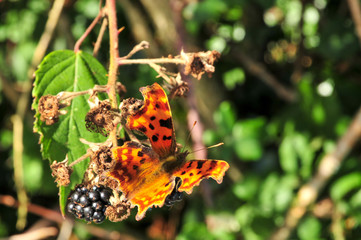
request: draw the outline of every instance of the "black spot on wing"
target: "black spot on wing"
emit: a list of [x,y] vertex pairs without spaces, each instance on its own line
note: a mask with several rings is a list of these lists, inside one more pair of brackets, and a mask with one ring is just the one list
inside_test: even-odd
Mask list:
[[144,164],[146,159],[144,158],[143,157],[140,161],[141,164]]
[[187,172],[185,171],[184,171],[180,174],[183,175]]
[[187,167],[188,168],[190,168],[192,165],[193,161],[190,161]]
[[155,128],[150,122],[149,127],[150,129],[154,130]]
[[137,156],[141,157],[145,154],[141,151],[139,151],[137,155]]
[[172,138],[172,136],[168,136],[168,137],[164,135],[163,138],[164,142],[166,140],[171,140]]
[[151,117],[150,118],[151,122],[152,121],[156,119],[156,118],[157,117],[153,116]]
[[159,122],[161,127],[165,127],[169,129],[172,129],[173,127],[172,123],[172,119],[170,118],[169,118],[165,120],[164,119],[160,119]]
[[133,169],[136,170],[138,169],[138,166],[137,165],[133,165]]
[[159,141],[158,140],[158,137],[155,135],[152,136],[152,141],[155,142]]
[[197,164],[197,169],[201,169],[203,165],[205,162],[206,161],[198,161]]

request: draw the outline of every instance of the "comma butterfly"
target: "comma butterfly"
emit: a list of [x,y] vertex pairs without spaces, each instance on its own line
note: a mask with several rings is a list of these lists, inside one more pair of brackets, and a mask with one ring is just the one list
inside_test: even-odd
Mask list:
[[136,216],[136,220],[141,220],[145,215],[147,209],[153,206],[163,207],[168,195],[171,194],[177,182],[177,191],[190,194],[195,186],[199,185],[202,179],[209,178],[215,179],[218,183],[222,182],[224,174],[228,170],[229,166],[227,162],[219,160],[186,160],[187,152],[179,152],[177,148],[172,118],[167,96],[159,84],[155,83],[153,85],[139,88],[144,98],[144,105],[137,111],[127,116],[127,128],[138,131],[146,135],[149,139],[151,144],[151,148],[136,142],[126,142],[122,147],[116,147],[112,149],[113,157],[116,163],[112,170],[108,172],[108,176],[116,179],[119,183],[119,188],[133,207],[138,206],[138,212]]

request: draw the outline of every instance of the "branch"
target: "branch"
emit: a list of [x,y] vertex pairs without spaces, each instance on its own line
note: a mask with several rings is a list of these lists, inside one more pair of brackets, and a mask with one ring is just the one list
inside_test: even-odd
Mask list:
[[346,132],[337,143],[336,147],[333,151],[322,158],[319,165],[316,173],[309,182],[301,187],[299,191],[294,205],[289,210],[286,216],[284,225],[280,228],[272,235],[271,239],[278,240],[288,239],[288,238],[293,230],[298,224],[300,220],[304,215],[307,209],[317,198],[320,192],[333,174],[338,170],[343,160],[354,146],[356,142],[361,136],[361,106]]
[[[108,77],[108,81],[107,85],[108,89],[108,94],[109,98],[112,108],[117,109],[118,107],[117,99],[116,94],[116,90],[117,72],[118,68],[117,59],[119,58],[118,45],[118,33],[116,13],[116,7],[115,0],[107,0],[106,3],[107,12],[109,24],[110,51],[110,59]],[[109,137],[112,141],[114,147],[118,146],[117,145],[116,127],[110,133]]]
[[14,152],[14,178],[18,196],[20,201],[20,205],[18,209],[18,215],[17,228],[20,229],[24,228],[26,224],[27,206],[27,199],[26,192],[24,188],[23,177],[23,169],[22,165],[23,157],[23,120],[26,113],[29,109],[29,101],[33,76],[36,68],[45,54],[48,47],[63,8],[65,0],[55,0],[51,9],[49,12],[49,17],[46,23],[44,32],[43,33],[34,52],[31,65],[28,71],[28,81],[25,82],[23,86],[25,90],[19,98],[16,109],[16,113],[13,117],[13,124],[14,140],[13,144]]
[[107,26],[108,26],[108,19],[106,18],[104,18],[98,35],[96,42],[94,46],[93,52],[93,56],[96,57],[99,51],[100,47],[104,34],[105,31]]
[[297,96],[295,92],[293,90],[289,89],[278,82],[276,78],[270,73],[269,73],[264,65],[253,60],[246,55],[241,52],[241,50],[236,50],[235,52],[234,50],[232,56],[242,63],[247,70],[253,75],[257,77],[274,90],[279,97],[288,102],[293,102],[296,100]]
[[159,64],[186,64],[186,61],[182,59],[170,58],[164,58],[146,59],[126,59],[118,58],[117,61],[119,65],[123,65],[140,64],[148,64],[152,63]]
[[77,53],[80,49],[80,47],[82,43],[85,39],[90,33],[92,30],[102,17],[103,16],[103,12],[101,8],[97,16],[96,17],[86,30],[83,35],[79,38],[74,47],[74,52]]
[[361,46],[361,13],[360,4],[358,0],[347,0],[348,4],[351,14],[353,20],[355,25],[356,33],[358,37],[360,46]]

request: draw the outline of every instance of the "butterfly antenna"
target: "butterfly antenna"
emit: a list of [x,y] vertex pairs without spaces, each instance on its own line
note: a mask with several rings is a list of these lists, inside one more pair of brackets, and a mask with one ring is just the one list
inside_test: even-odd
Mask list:
[[183,153],[185,149],[189,142],[191,135],[192,132],[194,128],[197,123],[197,121],[194,121],[193,125],[190,130],[185,142],[185,146],[183,147],[182,151]]
[[208,149],[214,148],[217,147],[224,145],[224,143],[222,142],[219,143],[214,145],[199,149],[189,153],[190,154],[201,151]]

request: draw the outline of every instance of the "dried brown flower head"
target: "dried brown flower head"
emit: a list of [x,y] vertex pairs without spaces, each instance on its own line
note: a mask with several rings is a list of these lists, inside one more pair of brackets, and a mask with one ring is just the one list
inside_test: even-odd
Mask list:
[[68,161],[67,157],[64,161],[60,162],[55,161],[51,164],[52,176],[55,177],[55,182],[57,182],[58,186],[65,186],[69,185],[70,181],[70,176],[72,172],[72,170],[68,165]]
[[214,72],[215,71],[215,67],[213,65],[216,60],[220,58],[220,53],[214,50],[212,51],[193,53],[187,53],[182,52],[181,55],[186,61],[185,70],[184,74],[185,73],[186,75],[190,74],[194,77],[200,80],[203,74],[206,73],[210,74]]
[[41,121],[45,121],[46,125],[51,125],[57,122],[59,119],[60,112],[59,111],[59,102],[57,97],[56,96],[48,95],[47,95],[40,97],[38,109],[40,114],[41,114],[40,119]]
[[179,85],[178,83],[174,86],[171,87],[169,97],[171,99],[175,97],[186,97],[189,91],[189,84],[186,82],[182,81]]
[[126,201],[122,201],[120,200],[114,203],[106,208],[105,215],[110,221],[114,222],[118,222],[122,221],[126,219],[130,216],[130,203]]
[[111,111],[111,106],[109,102],[109,101],[104,100],[106,101],[101,101],[97,106],[92,108],[87,114],[85,119],[86,123],[86,127],[89,131],[99,133],[105,136],[107,136],[109,133],[115,126],[113,122],[115,118],[114,112]]
[[115,162],[112,158],[112,155],[110,147],[105,146],[101,146],[97,151],[92,154],[91,159],[91,166],[94,171],[96,174],[100,174],[111,169],[114,166]]
[[123,100],[120,106],[121,114],[122,118],[125,119],[128,115],[132,115],[139,111],[140,108],[144,105],[144,101],[137,99],[133,98],[129,98]]

